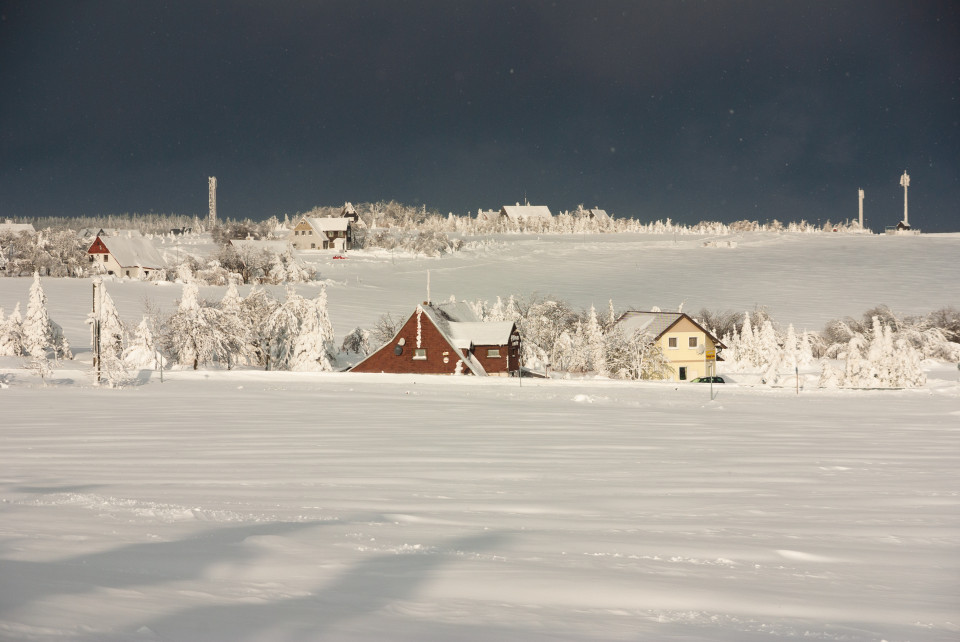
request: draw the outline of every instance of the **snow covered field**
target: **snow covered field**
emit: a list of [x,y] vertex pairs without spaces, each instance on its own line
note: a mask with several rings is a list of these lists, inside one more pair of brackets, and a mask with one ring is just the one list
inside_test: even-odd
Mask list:
[[[711,402],[707,385],[592,380],[515,380],[240,371],[142,373],[140,384],[119,390],[91,388],[87,367],[89,281],[44,279],[50,317],[62,325],[79,358],[58,368],[46,387],[14,359],[0,360],[0,506],[0,640],[732,640],[956,640],[960,635],[960,385],[956,365],[927,363],[927,387],[903,391],[826,391],[719,385]],[[329,311],[339,337],[387,311],[406,315],[425,295],[428,268],[433,299],[473,299],[536,292],[563,297],[578,306],[650,306],[747,310],[763,303],[780,323],[820,330],[825,321],[885,303],[898,313],[923,313],[960,302],[956,274],[960,235],[889,237],[747,235],[733,248],[705,248],[701,237],[529,237],[437,259],[352,254],[346,262],[315,256],[330,293]],[[181,286],[108,281],[108,289],[126,320],[139,321],[145,301],[170,311]],[[31,279],[0,279],[0,308],[24,303]],[[203,288],[203,296],[222,297],[222,288]]]

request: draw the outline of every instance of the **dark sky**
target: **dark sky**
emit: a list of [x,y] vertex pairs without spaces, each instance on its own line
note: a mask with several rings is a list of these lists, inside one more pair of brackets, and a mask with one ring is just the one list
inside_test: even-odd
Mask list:
[[910,223],[929,231],[960,231],[960,3],[916,1],[619,1],[411,2],[381,1],[20,1],[0,0],[0,217],[158,212],[206,215],[208,176],[217,176],[220,217],[259,219],[309,210],[314,206],[390,199],[459,214],[525,200],[563,211],[581,203],[643,220],[834,220],[857,216],[857,188],[865,188],[867,225],[879,230],[902,219],[901,172],[910,172]]

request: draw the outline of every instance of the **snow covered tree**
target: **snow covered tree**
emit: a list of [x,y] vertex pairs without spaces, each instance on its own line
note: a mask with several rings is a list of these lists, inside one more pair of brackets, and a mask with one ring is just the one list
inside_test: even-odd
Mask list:
[[268,276],[271,283],[278,284],[282,284],[288,282],[288,272],[283,260],[279,254],[275,254],[272,260],[272,264]]
[[200,365],[219,360],[230,366],[232,356],[240,350],[243,338],[242,326],[239,321],[229,318],[218,309],[200,301],[198,286],[194,283],[185,283],[178,310],[166,322],[163,334],[163,343],[165,350],[175,357],[179,364],[191,366],[196,370]]
[[[99,289],[99,298],[95,314],[99,323],[99,374],[106,379],[111,386],[121,385],[127,378],[123,357],[124,343],[124,328],[118,312],[110,296],[106,291],[101,282]],[[98,346],[93,346],[96,352]]]
[[872,325],[867,333],[855,332],[847,345],[846,351],[840,356],[846,360],[842,377],[838,379],[842,387],[862,388],[915,387],[924,385],[927,379],[920,366],[921,355],[906,339],[894,336],[893,328],[889,325],[884,326],[879,316],[873,316]]
[[157,354],[153,333],[151,329],[149,320],[145,315],[134,332],[133,336],[123,353],[122,359],[125,366],[132,369],[152,369],[157,367],[162,357]]
[[604,336],[597,317],[595,307],[591,306],[586,322],[582,327],[582,348],[584,352],[584,361],[587,369],[601,376],[606,376],[607,372],[605,356],[605,343]]
[[358,327],[346,335],[342,343],[341,350],[344,352],[357,354],[361,356],[367,356],[373,351],[374,347],[371,342],[371,336],[370,332]]
[[623,332],[622,326],[617,324],[606,334],[605,349],[606,368],[612,377],[620,379],[648,379],[657,380],[669,378],[670,374],[669,362],[660,348],[649,334],[641,332],[635,332],[628,335]]
[[290,352],[289,369],[297,371],[332,371],[333,347],[333,329],[327,313],[327,299],[325,286],[322,286],[318,297],[313,301],[304,300],[299,318],[300,324]]
[[23,340],[22,320],[18,302],[15,306],[13,311],[4,321],[2,313],[0,315],[0,356],[20,356],[24,353]]
[[41,283],[39,274],[35,272],[33,284],[30,289],[26,315],[22,323],[23,341],[23,348],[24,352],[35,359],[46,358],[49,349],[54,347],[52,325],[46,309],[46,298]]
[[242,302],[241,311],[239,318],[245,329],[243,353],[248,363],[269,369],[270,349],[270,334],[268,324],[269,320],[279,306],[278,302],[260,287],[254,286]]

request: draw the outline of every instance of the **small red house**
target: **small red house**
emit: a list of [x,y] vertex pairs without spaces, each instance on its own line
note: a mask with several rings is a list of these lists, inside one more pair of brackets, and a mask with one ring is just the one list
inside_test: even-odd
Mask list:
[[164,267],[164,262],[158,251],[144,238],[132,236],[124,237],[107,237],[98,235],[87,251],[89,261],[96,271],[108,274],[136,278],[144,278]]
[[433,305],[425,303],[418,306],[394,337],[385,345],[352,368],[352,372],[379,373],[441,374],[471,374],[481,376],[508,376],[519,369],[520,337],[514,322],[481,322],[463,305],[451,304]]

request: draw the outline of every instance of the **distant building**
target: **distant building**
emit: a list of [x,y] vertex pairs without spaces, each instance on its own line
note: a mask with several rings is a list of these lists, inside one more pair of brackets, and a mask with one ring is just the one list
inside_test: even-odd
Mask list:
[[610,222],[612,219],[605,210],[597,208],[591,208],[584,211],[587,218],[600,222]]
[[351,202],[346,202],[340,212],[340,216],[344,218],[349,218],[353,223],[359,225],[363,225],[359,215],[354,207]]
[[500,216],[508,219],[514,222],[525,222],[533,220],[546,221],[551,221],[553,217],[548,206],[520,205],[519,203],[513,206],[503,206],[500,211]]
[[90,262],[96,271],[108,274],[136,278],[144,278],[164,267],[164,262],[159,253],[149,241],[139,236],[97,236],[87,251]]
[[648,334],[657,344],[668,361],[674,381],[684,381],[703,376],[710,376],[717,374],[711,370],[712,363],[708,356],[712,351],[717,362],[723,360],[717,353],[725,347],[719,340],[685,313],[677,312],[661,312],[627,311],[616,322],[627,335],[638,332]]
[[291,243],[298,250],[323,249],[330,249],[342,251],[351,248],[353,244],[353,237],[352,230],[353,222],[350,217],[331,217],[321,218],[303,217],[299,223],[294,227]]
[[15,234],[26,233],[32,235],[36,233],[36,231],[33,225],[29,223],[14,223],[11,219],[7,219],[2,223],[0,223],[0,233],[6,233]]

